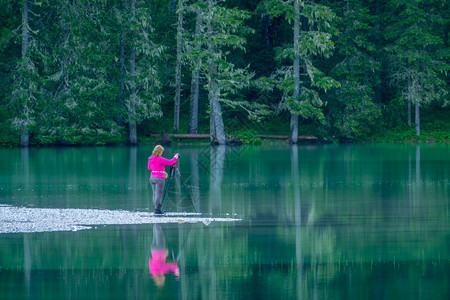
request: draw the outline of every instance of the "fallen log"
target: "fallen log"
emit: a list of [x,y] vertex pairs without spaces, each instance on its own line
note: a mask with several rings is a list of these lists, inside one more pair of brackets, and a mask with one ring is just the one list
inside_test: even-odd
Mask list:
[[[210,135],[208,134],[168,134],[169,137],[171,137],[183,139],[205,139],[210,138]],[[159,134],[151,134],[148,136],[155,137],[160,137],[163,135]]]
[[[182,139],[209,139],[211,135],[207,134],[168,134],[169,137],[177,138]],[[263,138],[268,139],[287,139],[290,137],[287,135],[255,135],[255,137]],[[318,138],[314,136],[298,136],[298,139],[305,140],[317,140]],[[163,135],[159,134],[151,134],[148,136],[155,137],[160,137]]]
[[[274,139],[287,139],[290,137],[287,135],[255,135],[255,137],[263,138]],[[314,136],[298,136],[298,139],[309,140],[317,140],[318,138]]]

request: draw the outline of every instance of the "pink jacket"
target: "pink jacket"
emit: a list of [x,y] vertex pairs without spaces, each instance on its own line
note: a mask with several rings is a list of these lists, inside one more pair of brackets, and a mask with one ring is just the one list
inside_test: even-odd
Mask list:
[[165,274],[171,272],[178,276],[179,272],[179,269],[176,262],[166,262],[166,252],[165,248],[160,250],[151,250],[152,256],[149,260],[149,270],[150,274],[154,275],[159,274]]
[[148,159],[148,169],[153,171],[151,172],[151,177],[160,177],[164,178],[165,177],[164,173],[160,172],[153,172],[154,171],[165,171],[165,165],[169,165],[174,164],[177,160],[176,156],[169,160],[160,156],[151,155]]

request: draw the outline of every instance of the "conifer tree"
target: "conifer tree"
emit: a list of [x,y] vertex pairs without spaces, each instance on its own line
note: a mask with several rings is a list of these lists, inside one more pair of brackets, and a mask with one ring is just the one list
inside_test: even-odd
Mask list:
[[376,102],[375,90],[377,85],[377,76],[381,66],[376,60],[376,48],[370,37],[373,32],[373,19],[368,8],[359,0],[333,2],[335,1],[330,1],[330,5],[339,17],[338,25],[341,30],[336,40],[334,59],[337,63],[331,68],[332,76],[340,82],[341,88],[333,90],[329,98],[327,111],[339,112],[331,114],[330,119],[336,131],[336,135],[347,140],[360,139],[364,137],[378,126],[381,116],[380,104]]
[[202,43],[198,40],[204,30],[204,23],[202,13],[202,6],[204,5],[202,1],[199,1],[190,6],[195,16],[195,28],[193,38],[194,43],[191,47],[191,57],[192,73],[191,84],[190,103],[189,118],[188,133],[194,134],[198,134],[198,116],[199,94],[200,80],[201,58],[198,54],[201,49],[201,45]]
[[324,123],[322,107],[323,103],[318,90],[326,91],[334,87],[338,87],[339,83],[334,79],[328,76],[315,65],[317,57],[330,58],[334,45],[332,38],[333,34],[338,34],[334,23],[336,16],[329,7],[309,1],[292,0],[288,1],[274,0],[263,0],[259,6],[259,10],[274,17],[283,17],[291,24],[293,33],[293,42],[290,46],[276,48],[276,57],[280,65],[273,75],[275,86],[284,93],[278,109],[287,109],[291,115],[289,142],[294,144],[298,142],[298,118],[315,118]]
[[21,56],[17,63],[14,72],[14,81],[11,98],[16,114],[12,122],[15,128],[19,130],[20,134],[20,146],[25,147],[29,147],[30,137],[30,128],[35,122],[34,108],[39,91],[39,72],[34,60],[37,48],[37,43],[30,25],[30,10],[28,0],[23,0],[21,12],[22,13],[21,34]]
[[415,132],[416,136],[420,136],[420,108],[434,101],[445,97],[447,93],[447,86],[444,75],[449,71],[448,56],[448,51],[445,47],[442,33],[443,27],[446,21],[443,15],[446,10],[444,1],[428,1],[418,0],[406,1],[392,0],[387,3],[391,18],[386,33],[386,37],[389,43],[386,47],[388,54],[389,70],[392,85],[398,87],[399,96],[409,105],[414,105]]
[[88,144],[101,144],[120,141],[120,129],[115,120],[118,114],[117,95],[117,86],[112,84],[110,80],[115,59],[114,47],[115,43],[111,37],[113,8],[102,1],[97,0],[89,1],[50,1],[47,9],[52,13],[45,23],[48,28],[43,35],[47,54],[45,60],[46,69],[45,92],[47,96],[43,99],[39,119],[40,125],[37,131],[39,143]]
[[159,77],[158,65],[161,65],[160,58],[163,52],[164,47],[154,42],[152,38],[153,29],[151,23],[151,11],[144,1],[138,0],[131,0],[129,8],[129,22],[127,22],[128,31],[125,35],[128,40],[128,44],[130,48],[130,68],[127,74],[125,84],[127,91],[125,98],[125,105],[126,109],[125,122],[129,124],[129,136],[128,140],[130,144],[137,144],[137,124],[146,119],[161,116],[160,103],[162,97],[161,90],[161,84]]
[[204,27],[205,31],[200,33],[192,42],[193,45],[187,54],[191,61],[201,62],[201,74],[206,78],[207,82],[206,88],[208,92],[211,142],[222,144],[226,144],[226,136],[221,103],[234,107],[238,106],[246,110],[251,114],[254,105],[242,100],[237,101],[232,98],[232,95],[248,86],[252,76],[246,68],[239,68],[229,61],[233,50],[245,50],[245,46],[246,40],[244,35],[253,31],[244,24],[244,20],[250,17],[248,12],[234,8],[230,8],[220,5],[223,1],[217,0],[209,0],[204,3],[201,2],[197,3],[197,13],[201,14],[201,18],[204,22]]
[[175,94],[174,117],[174,133],[179,133],[180,119],[181,92],[182,66],[183,40],[183,22],[185,6],[185,0],[178,0],[178,8],[177,12],[178,16],[177,29],[177,34],[176,38],[177,42],[176,68],[175,82],[176,88]]

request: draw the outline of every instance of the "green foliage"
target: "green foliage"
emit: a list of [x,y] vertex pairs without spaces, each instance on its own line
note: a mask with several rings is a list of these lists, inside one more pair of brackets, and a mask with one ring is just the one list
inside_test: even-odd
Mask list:
[[391,83],[400,86],[399,95],[405,102],[413,102],[417,101],[424,105],[441,98],[445,98],[448,92],[444,75],[450,70],[448,44],[445,48],[442,32],[436,31],[436,26],[442,26],[444,18],[444,11],[433,9],[428,1],[413,1],[405,3],[396,0],[392,0],[387,3],[393,13],[390,17],[390,24],[386,33],[386,38],[389,42],[385,48],[389,55],[388,59],[391,71]]
[[336,42],[336,53],[337,61],[331,69],[332,75],[340,81],[341,88],[333,91],[330,98],[328,110],[335,112],[329,118],[336,136],[340,139],[359,141],[364,139],[371,133],[375,132],[381,122],[381,108],[375,101],[375,91],[377,80],[376,75],[380,66],[375,59],[375,45],[371,40],[370,35],[373,31],[373,19],[370,15],[368,9],[364,7],[362,1],[352,1],[351,4],[341,2],[333,3],[333,8],[341,13],[339,17],[339,26],[342,30]]
[[262,14],[267,14],[274,17],[279,17],[284,16],[288,19],[292,19],[294,15],[294,10],[293,6],[288,2],[290,1],[268,0],[263,0],[258,4],[257,13]]
[[146,7],[145,1],[136,1],[136,11],[135,15],[128,10],[121,12],[120,20],[128,20],[122,25],[126,28],[125,35],[129,40],[128,48],[135,48],[135,68],[134,73],[127,71],[125,82],[126,89],[125,102],[125,120],[128,124],[133,121],[139,123],[145,119],[150,118],[160,117],[162,113],[159,104],[162,100],[160,76],[160,72],[156,66],[162,65],[161,58],[165,49],[166,48],[154,42],[152,36],[154,30],[152,26],[151,15],[151,10]]
[[[316,66],[315,57],[322,57],[326,58],[331,56],[334,45],[331,37],[338,32],[335,26],[336,15],[327,7],[313,2],[305,1],[300,2],[301,9],[300,16],[306,20],[301,28],[309,28],[306,30],[300,30],[298,42],[298,53],[296,53],[292,45],[288,44],[275,48],[275,57],[281,66],[272,74],[273,86],[282,91],[283,96],[277,109],[286,109],[306,119],[314,118],[324,124],[324,117],[322,109],[323,103],[319,90],[327,91],[332,88],[340,86],[339,82],[327,75]],[[280,16],[278,10],[274,10],[270,7],[290,7],[289,12],[293,10],[292,3],[280,1],[262,1],[259,7],[261,12],[274,16]],[[294,69],[292,66],[295,54],[299,56],[302,71],[300,75],[300,88],[297,97],[294,93]],[[295,15],[287,12],[284,16],[290,24]]]
[[[244,117],[254,124],[265,123],[261,130],[266,134],[288,134],[290,113],[300,114],[299,134],[316,135],[325,140],[366,141],[447,141],[450,130],[448,117],[449,69],[450,50],[448,43],[449,14],[446,1],[357,0],[341,1],[298,1],[301,15],[297,54],[293,46],[293,31],[295,12],[292,0],[234,1],[215,1],[210,12],[206,1],[185,1],[185,15],[180,131],[186,130],[189,111],[189,89],[192,70],[199,63],[201,67],[199,129],[203,134],[209,131],[207,78],[216,80],[225,125],[238,116]],[[35,145],[63,145],[123,143],[126,139],[128,122],[138,122],[138,133],[143,138],[150,133],[159,133],[172,127],[176,39],[176,8],[175,1],[136,0],[136,14],[131,13],[130,1],[79,0],[47,0],[30,3],[29,28],[30,37],[26,55],[22,58],[22,1],[1,1],[0,19],[0,146],[17,146],[22,128],[30,129],[30,142]],[[422,134],[416,138],[412,129],[407,125],[407,102],[420,102]],[[247,143],[259,143],[249,131],[234,129],[229,134]],[[293,61],[296,54],[300,59],[300,86],[295,91]],[[132,47],[136,50],[135,71],[131,72],[130,59]],[[196,15],[202,16],[199,34],[195,34]],[[120,55],[122,28],[124,33],[124,61]],[[207,22],[211,22],[212,31],[208,33]],[[217,67],[217,72],[210,72],[210,66]]]
[[[363,140],[378,143],[443,143],[447,144],[450,143],[450,134],[449,130],[432,129],[424,128],[420,137],[415,135],[415,129],[408,127],[404,127],[400,128],[397,128],[384,131],[382,135],[374,135]],[[434,124],[429,124],[432,126]]]
[[228,138],[231,140],[236,140],[244,144],[253,145],[258,145],[262,143],[262,142],[261,138],[257,137],[255,137],[255,132],[252,130],[240,130],[236,132],[232,134],[233,135]]
[[[251,85],[255,74],[249,71],[249,66],[241,66],[233,62],[233,55],[246,50],[246,36],[254,33],[254,30],[245,24],[245,21],[250,18],[250,12],[236,8],[231,8],[220,5],[220,1],[212,1],[212,8],[201,2],[194,3],[190,10],[199,15],[202,21],[200,32],[197,36],[192,35],[190,40],[186,38],[186,50],[184,54],[186,60],[191,64],[191,68],[194,68],[197,62],[200,62],[202,74],[209,81],[213,80],[217,83],[219,100],[233,110],[238,107],[248,114],[251,119],[255,120],[259,120],[270,112],[267,105],[260,103],[250,102],[238,94]],[[210,91],[211,87],[209,84],[205,88]],[[212,68],[216,68],[216,72],[211,72]]]
[[[19,138],[18,132],[13,130],[13,129],[8,122],[1,122],[0,125],[0,147],[10,147],[15,146],[18,144]],[[11,112],[9,111],[4,107],[0,107],[0,120],[7,120],[11,118]]]

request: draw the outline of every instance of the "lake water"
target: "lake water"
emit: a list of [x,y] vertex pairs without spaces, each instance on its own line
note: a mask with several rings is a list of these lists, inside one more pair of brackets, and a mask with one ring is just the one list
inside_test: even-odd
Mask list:
[[[170,212],[198,212],[205,218],[236,218],[240,221],[223,222],[219,221],[190,223],[182,219],[178,222],[123,225],[95,225],[89,229],[73,231],[21,232],[0,233],[0,299],[336,299],[450,299],[450,220],[449,209],[450,145],[269,145],[265,146],[213,147],[200,145],[167,147],[163,156],[168,157],[177,152],[182,155],[178,165],[181,176],[174,175],[163,206]],[[0,205],[33,209],[49,208],[58,209],[67,208],[130,212],[143,214],[151,211],[151,188],[148,181],[147,158],[151,154],[152,146],[131,147],[23,149],[0,149]],[[9,222],[15,222],[15,216],[3,216]]]

